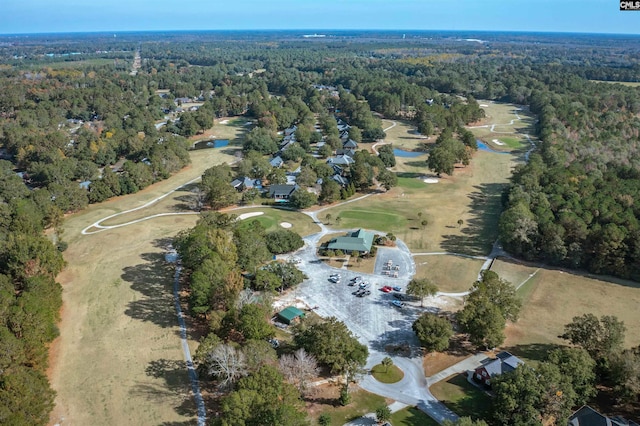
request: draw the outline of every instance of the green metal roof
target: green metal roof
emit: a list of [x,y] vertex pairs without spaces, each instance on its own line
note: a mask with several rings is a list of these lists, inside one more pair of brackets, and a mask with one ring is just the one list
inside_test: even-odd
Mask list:
[[369,252],[373,242],[374,234],[361,229],[360,229],[348,236],[338,237],[330,241],[327,248],[331,250],[341,250],[348,253],[354,251],[365,252]]
[[305,313],[301,310],[293,306],[289,306],[278,313],[278,316],[284,320],[288,323],[289,323],[298,317],[304,317]]

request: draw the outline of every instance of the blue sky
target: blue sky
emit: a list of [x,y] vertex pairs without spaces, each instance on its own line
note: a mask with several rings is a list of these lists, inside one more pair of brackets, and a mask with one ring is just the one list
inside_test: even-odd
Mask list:
[[233,1],[203,0],[2,0],[0,19],[0,34],[23,33],[152,30],[218,30],[241,29],[358,29],[437,30],[478,30],[615,33],[640,34],[640,11],[620,12],[618,0],[239,0]]

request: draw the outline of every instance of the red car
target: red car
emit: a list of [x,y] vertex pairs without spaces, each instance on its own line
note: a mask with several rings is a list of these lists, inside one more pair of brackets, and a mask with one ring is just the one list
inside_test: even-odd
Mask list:
[[385,287],[380,288],[381,291],[387,293],[391,292],[393,290],[392,287],[388,286],[383,286]]

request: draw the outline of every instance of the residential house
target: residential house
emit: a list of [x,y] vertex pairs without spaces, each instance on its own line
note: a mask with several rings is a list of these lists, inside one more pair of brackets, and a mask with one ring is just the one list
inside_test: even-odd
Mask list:
[[345,187],[349,184],[348,179],[339,174],[335,174],[330,178],[339,184],[342,186],[340,187]]
[[277,202],[283,202],[287,201],[290,197],[299,187],[298,185],[271,185],[269,188],[269,194],[268,192],[269,197],[274,199]]
[[523,361],[508,352],[504,351],[496,355],[496,358],[475,369],[473,376],[475,380],[489,387],[490,387],[490,381],[492,378],[514,370],[519,365],[524,363]]
[[336,155],[338,156],[345,155],[350,157],[354,157],[356,152],[355,150],[351,149],[339,149],[336,151]]
[[347,165],[347,166],[355,163],[355,160],[351,157],[347,155],[339,155],[337,156],[328,158],[327,161],[328,164],[333,166],[334,165]]
[[285,136],[289,136],[294,135],[294,134],[297,130],[297,126],[295,125],[291,127],[284,130],[284,134]]
[[348,139],[347,141],[343,143],[343,148],[348,149],[357,149],[358,145],[353,139]]
[[327,249],[332,250],[340,250],[346,253],[350,253],[357,250],[361,255],[369,253],[373,244],[374,234],[359,228],[359,230],[349,233],[345,236],[332,239],[327,245]]
[[260,180],[244,176],[233,180],[231,184],[237,191],[241,192],[245,190],[254,188],[258,189],[262,188]]
[[611,417],[604,416],[590,407],[585,405],[576,411],[569,417],[568,426],[640,426],[636,422],[627,420],[619,416]]
[[280,156],[277,156],[273,158],[270,160],[270,164],[272,167],[281,168],[284,163],[284,162]]

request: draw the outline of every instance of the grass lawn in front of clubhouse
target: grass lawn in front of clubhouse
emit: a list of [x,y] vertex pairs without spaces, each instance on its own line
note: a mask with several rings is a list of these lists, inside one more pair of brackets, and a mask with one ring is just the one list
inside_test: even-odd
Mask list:
[[432,394],[460,417],[471,417],[475,419],[484,419],[489,416],[491,401],[491,397],[486,393],[468,382],[464,374],[456,374],[431,386],[430,390]]
[[386,384],[390,384],[399,382],[404,377],[404,373],[401,369],[394,365],[386,366],[382,364],[378,364],[371,368],[371,373],[374,378],[378,381]]
[[438,426],[438,423],[422,411],[415,407],[407,407],[392,414],[390,421],[393,426]]

